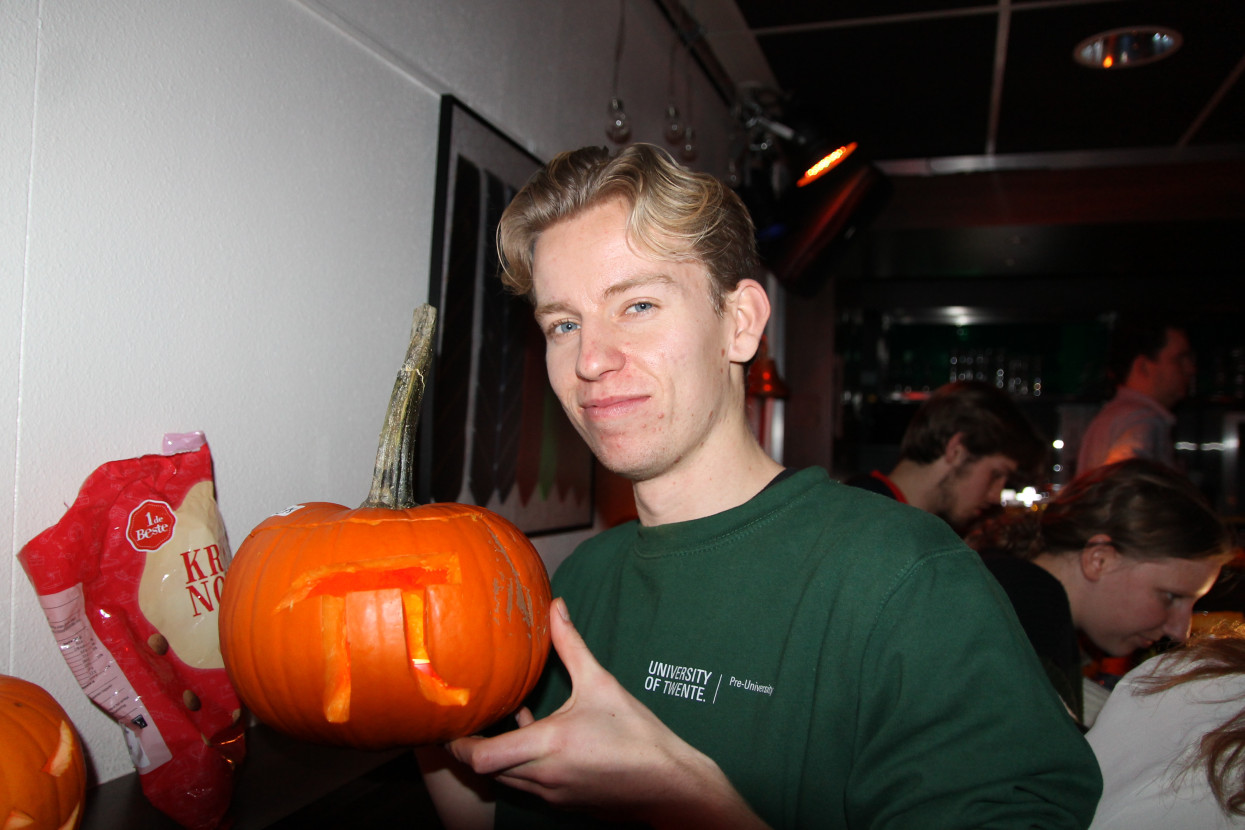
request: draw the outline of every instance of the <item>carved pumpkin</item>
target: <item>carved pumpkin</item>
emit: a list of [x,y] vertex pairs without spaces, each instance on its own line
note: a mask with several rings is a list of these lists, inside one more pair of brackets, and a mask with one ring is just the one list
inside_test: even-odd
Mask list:
[[360,509],[325,503],[300,504],[268,519],[255,528],[239,548],[228,571],[221,600],[221,650],[230,677],[242,701],[264,723],[290,735],[314,742],[377,749],[441,742],[472,733],[516,709],[540,676],[549,648],[549,584],[544,565],[526,537],[509,521],[483,508],[458,504],[415,505],[408,444],[417,414],[436,312],[426,305],[416,315],[411,347],[396,383],[378,453],[371,495]]
[[54,698],[38,685],[18,678],[0,675],[0,826],[0,830],[16,830],[23,827],[71,830],[81,823],[86,781],[85,761],[79,739],[69,718]]

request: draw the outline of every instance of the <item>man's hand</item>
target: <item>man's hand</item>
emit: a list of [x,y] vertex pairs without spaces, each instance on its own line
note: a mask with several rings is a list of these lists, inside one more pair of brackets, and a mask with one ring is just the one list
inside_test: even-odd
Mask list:
[[764,827],[714,762],[678,737],[598,663],[570,621],[564,600],[556,599],[550,613],[552,643],[571,677],[572,691],[564,706],[538,722],[526,708],[516,715],[520,729],[494,738],[465,737],[448,745],[454,756],[474,769],[512,787],[536,794],[559,807],[585,810],[613,818],[637,819],[658,826]]

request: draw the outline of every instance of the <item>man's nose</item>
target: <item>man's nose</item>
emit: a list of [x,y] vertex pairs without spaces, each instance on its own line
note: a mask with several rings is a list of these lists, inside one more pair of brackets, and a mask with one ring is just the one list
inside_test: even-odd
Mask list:
[[1001,504],[1002,502],[1002,492],[1005,486],[1006,482],[1002,482],[997,485],[993,485],[986,494],[984,505],[990,507]]
[[607,373],[621,368],[625,361],[624,354],[615,336],[608,328],[596,327],[589,329],[586,325],[580,332],[576,371],[577,375],[583,380],[597,380]]

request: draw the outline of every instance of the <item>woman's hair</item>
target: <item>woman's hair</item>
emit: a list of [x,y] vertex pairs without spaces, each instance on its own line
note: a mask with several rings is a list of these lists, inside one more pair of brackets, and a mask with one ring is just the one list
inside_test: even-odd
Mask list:
[[640,249],[663,259],[700,262],[709,272],[714,305],[721,312],[723,296],[737,287],[741,279],[754,277],[759,267],[755,231],[747,209],[732,190],[709,174],[689,171],[676,163],[665,150],[648,144],[633,144],[612,155],[603,147],[590,147],[559,154],[531,177],[503,212],[497,232],[498,248],[503,268],[502,281],[512,292],[532,298],[534,247],[540,235],[556,223],[616,199],[629,207],[628,234],[630,241]]
[[[1245,623],[1227,629],[1213,631],[1157,658],[1167,670],[1138,680],[1137,694],[1154,694],[1187,682],[1228,676],[1245,672]],[[1212,792],[1226,813],[1245,816],[1245,701],[1239,701],[1243,705],[1234,715],[1202,737],[1186,768],[1191,771],[1203,765]]]
[[1081,551],[1095,535],[1107,534],[1118,553],[1138,559],[1180,558],[1194,560],[1226,555],[1231,549],[1231,533],[1206,499],[1185,476],[1158,462],[1136,458],[1093,469],[1075,479],[1041,510],[987,524],[970,535],[967,543],[980,552],[1006,552],[1030,559],[1042,553]]

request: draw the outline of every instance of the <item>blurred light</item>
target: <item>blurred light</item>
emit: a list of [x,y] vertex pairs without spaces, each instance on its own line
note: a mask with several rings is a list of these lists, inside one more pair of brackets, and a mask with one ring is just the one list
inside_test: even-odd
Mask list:
[[1029,509],[1033,509],[1033,505],[1044,500],[1045,496],[1037,491],[1035,487],[1031,486],[1026,486],[1019,491],[1010,488],[1002,490],[1001,495],[1001,503],[1004,505],[1011,505],[1020,504]]
[[785,398],[788,394],[788,387],[784,380],[779,375],[777,366],[769,351],[767,337],[763,334],[755,360],[749,368],[747,380],[747,394],[754,397]]
[[1016,499],[1022,503],[1027,507],[1031,507],[1035,503],[1042,500],[1042,497],[1033,486],[1026,486],[1016,495]]
[[797,182],[797,187],[804,187],[821,177],[837,166],[857,149],[857,142],[852,142],[846,145],[841,146],[824,156],[809,168]]
[[1175,449],[1179,451],[1190,452],[1198,451],[1209,452],[1226,452],[1238,449],[1238,442],[1230,440],[1226,442],[1211,442],[1199,443],[1183,441],[1179,441],[1175,443]]
[[1055,439],[1052,443],[1052,447],[1058,450],[1063,449],[1065,445],[1063,439]]
[[[973,322],[972,312],[969,308],[961,306],[947,306],[943,311],[945,316],[950,319],[950,322],[958,327],[969,325]],[[962,331],[956,333],[963,335]]]
[[1154,62],[1174,54],[1182,46],[1182,36],[1174,30],[1163,27],[1152,26],[1148,27],[1126,27],[1103,32],[1082,40],[1074,49],[1073,56],[1076,62],[1092,68],[1109,69],[1123,69]]

